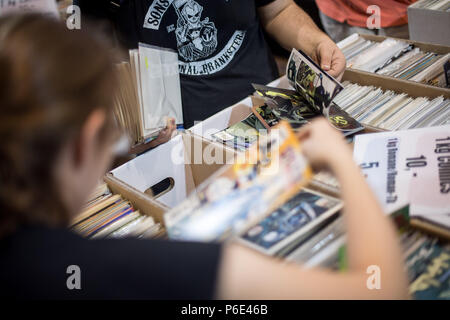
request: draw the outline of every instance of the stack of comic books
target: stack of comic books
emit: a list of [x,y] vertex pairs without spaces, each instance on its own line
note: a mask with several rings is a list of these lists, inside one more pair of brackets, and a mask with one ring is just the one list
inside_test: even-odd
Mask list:
[[357,120],[366,125],[392,131],[404,129],[423,128],[444,125],[450,123],[450,99],[447,99],[442,96],[432,99],[425,97],[412,97],[405,94],[383,89],[373,86],[364,86],[345,81],[343,84],[345,89],[336,96],[333,101]]
[[95,190],[85,205],[81,213],[74,218],[71,224],[71,229],[75,232],[87,238],[93,239],[104,238],[116,238],[133,237],[150,239],[163,236],[166,233],[159,223],[155,223],[154,219],[150,216],[144,215],[134,208],[132,204],[120,195],[111,193],[107,185],[102,182]]
[[449,85],[446,80],[445,73],[445,65],[449,63],[450,57],[450,53],[444,54],[439,54],[431,52],[426,52],[412,44],[402,40],[389,38],[381,42],[372,41],[367,39],[360,35],[355,33],[343,40],[338,44],[347,59],[347,67],[378,74],[432,85],[440,87],[446,87]]

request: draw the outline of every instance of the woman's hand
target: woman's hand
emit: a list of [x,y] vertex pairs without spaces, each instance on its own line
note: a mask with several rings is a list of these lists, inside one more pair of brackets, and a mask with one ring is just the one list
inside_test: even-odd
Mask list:
[[298,138],[302,141],[302,149],[304,154],[314,168],[318,170],[324,168],[333,170],[335,164],[341,161],[352,161],[352,153],[342,134],[330,125],[326,119],[320,118],[303,127],[298,134]]

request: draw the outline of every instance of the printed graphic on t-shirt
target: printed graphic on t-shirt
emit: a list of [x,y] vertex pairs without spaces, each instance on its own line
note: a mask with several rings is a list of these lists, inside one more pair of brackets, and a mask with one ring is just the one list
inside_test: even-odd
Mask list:
[[157,30],[162,30],[161,22],[165,14],[172,6],[178,17],[176,24],[176,29],[172,26],[166,26],[166,30],[170,32],[174,31],[175,33],[180,62],[179,63],[180,73],[186,75],[207,75],[215,73],[223,69],[232,61],[236,53],[240,48],[244,40],[246,31],[236,30],[220,52],[212,56],[217,51],[218,43],[217,34],[218,30],[211,18],[202,16],[203,8],[196,0],[154,0],[150,6],[145,18],[143,27],[148,29]]
[[178,18],[176,31],[177,44],[179,55],[183,57],[186,61],[195,61],[210,56],[215,50],[217,46],[217,30],[213,22],[210,22],[208,17],[201,21],[201,15],[204,8],[194,1],[190,1],[185,4],[181,10],[178,6],[179,3],[175,2],[174,5]]

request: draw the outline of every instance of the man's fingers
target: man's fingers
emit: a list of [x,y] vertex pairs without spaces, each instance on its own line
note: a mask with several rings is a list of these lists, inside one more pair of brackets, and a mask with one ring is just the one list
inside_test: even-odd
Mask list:
[[318,49],[319,49],[318,56],[319,54],[320,64],[322,69],[326,71],[332,70],[331,69],[332,63],[332,59],[333,51],[331,50],[329,45],[320,45]]
[[340,81],[345,70],[346,64],[346,59],[338,48],[336,48],[333,55],[332,60],[330,74],[331,75],[336,78]]

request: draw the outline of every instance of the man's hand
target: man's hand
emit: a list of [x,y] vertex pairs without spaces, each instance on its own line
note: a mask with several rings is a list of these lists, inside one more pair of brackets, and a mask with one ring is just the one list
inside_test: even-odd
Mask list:
[[340,81],[345,70],[346,64],[346,60],[342,52],[332,40],[328,38],[326,38],[318,43],[314,52],[315,56],[311,57],[318,62],[323,70],[327,71],[330,75],[334,77],[339,81]]

